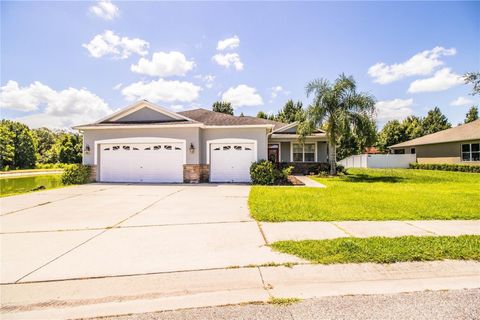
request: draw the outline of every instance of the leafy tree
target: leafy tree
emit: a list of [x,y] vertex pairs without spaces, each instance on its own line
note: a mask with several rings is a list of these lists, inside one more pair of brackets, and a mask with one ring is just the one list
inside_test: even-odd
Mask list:
[[375,98],[369,94],[357,92],[357,86],[353,77],[342,74],[332,83],[325,79],[317,79],[312,81],[307,84],[306,89],[307,96],[313,95],[313,103],[309,106],[306,116],[306,120],[299,125],[299,132],[302,140],[316,129],[323,124],[326,126],[326,130],[329,146],[329,152],[330,174],[336,174],[336,147],[341,136],[347,133],[351,133],[358,136],[361,135],[360,131],[365,127],[367,122],[372,121],[375,110]]
[[260,111],[258,112],[256,117],[259,118],[270,120],[275,120],[275,116],[273,115],[269,115],[266,113],[262,111]]
[[53,163],[58,161],[52,161],[52,148],[54,147],[55,143],[59,135],[47,128],[43,127],[44,128],[40,128],[32,130],[36,138],[37,142],[38,161],[41,163]]
[[362,153],[365,149],[372,146],[376,143],[377,137],[377,130],[375,122],[372,118],[371,120],[364,123],[354,132],[346,132],[340,136],[339,141],[337,147],[337,160],[340,160],[350,156]]
[[9,162],[5,161],[5,165],[7,165],[19,168],[30,168],[35,166],[36,158],[36,141],[34,136],[30,130],[26,125],[19,122],[7,120],[2,120],[1,125],[7,127],[2,130],[13,133],[13,144],[14,152],[13,161]]
[[472,84],[473,86],[472,91],[472,95],[480,94],[480,72],[469,72],[464,75],[464,79],[466,84]]
[[414,139],[420,137],[424,135],[423,130],[423,119],[419,117],[414,116],[410,116],[403,120],[402,125],[404,128],[407,141],[408,140]]
[[13,132],[3,120],[0,125],[0,169],[2,169],[13,164],[14,157],[15,153],[14,140],[15,136]]
[[212,110],[215,112],[226,113],[224,114],[234,115],[234,110],[230,102],[220,101],[216,101],[218,102],[214,102],[212,106]]
[[242,117],[244,117],[244,115],[242,111],[239,116]]
[[377,145],[378,149],[383,152],[388,151],[388,147],[395,144],[409,140],[405,130],[405,126],[401,124],[398,120],[392,120],[387,122],[380,132],[378,136],[378,140]]
[[478,111],[478,107],[476,106],[472,106],[469,110],[464,121],[464,123],[469,123],[479,119]]
[[275,118],[276,121],[287,123],[292,123],[299,120],[299,119],[302,115],[303,109],[303,103],[299,101],[295,103],[291,100],[288,100],[285,104],[283,108],[280,110]]
[[430,110],[427,114],[427,116],[423,119],[422,124],[423,130],[423,134],[426,135],[430,134],[450,128],[451,128],[451,124],[448,121],[447,116],[443,115],[438,107],[433,108],[435,109]]
[[78,134],[74,134],[66,133],[61,140],[59,149],[58,158],[61,163],[81,163],[82,159],[82,137]]

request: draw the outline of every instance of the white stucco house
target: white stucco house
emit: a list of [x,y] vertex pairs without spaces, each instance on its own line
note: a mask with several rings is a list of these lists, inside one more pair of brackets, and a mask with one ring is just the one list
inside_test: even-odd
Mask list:
[[307,137],[304,144],[299,143],[296,131],[297,123],[288,124],[247,116],[234,116],[203,109],[198,109],[181,112],[173,112],[143,99],[94,123],[73,127],[84,135],[83,164],[92,166],[94,179],[101,182],[246,182],[250,181],[249,169],[252,162],[263,159],[269,159],[276,162],[286,162],[298,164],[323,163],[327,162],[328,156],[327,140],[324,132],[320,130]]

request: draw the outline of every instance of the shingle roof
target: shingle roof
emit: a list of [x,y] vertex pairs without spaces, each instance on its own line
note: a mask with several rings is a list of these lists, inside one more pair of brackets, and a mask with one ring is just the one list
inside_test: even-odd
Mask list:
[[184,116],[204,124],[206,125],[229,126],[254,125],[259,125],[270,124],[274,125],[274,129],[278,129],[288,124],[265,119],[248,116],[234,116],[226,114],[200,108],[198,109],[190,110],[181,112],[177,112]]
[[419,145],[433,144],[450,142],[461,141],[476,140],[480,140],[480,119],[472,122],[455,127],[414,139],[391,146],[389,148],[407,147]]

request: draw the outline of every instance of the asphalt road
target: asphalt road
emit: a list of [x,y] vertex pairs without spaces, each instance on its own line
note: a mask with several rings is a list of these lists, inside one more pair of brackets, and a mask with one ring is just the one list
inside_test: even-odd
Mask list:
[[441,291],[431,291],[384,295],[364,295],[332,297],[306,300],[290,305],[252,304],[181,310],[102,318],[112,320],[139,320],[166,319],[170,320],[191,319],[227,319],[231,320],[250,319],[300,320],[323,319],[420,319],[480,319],[480,289],[473,289],[469,290]]

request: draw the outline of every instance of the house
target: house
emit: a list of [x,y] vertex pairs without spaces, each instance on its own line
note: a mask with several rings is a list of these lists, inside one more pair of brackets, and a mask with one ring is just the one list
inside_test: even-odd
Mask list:
[[173,112],[150,102],[143,100],[118,111],[94,123],[73,127],[82,133],[84,138],[83,164],[92,166],[92,172],[95,180],[104,182],[250,182],[249,168],[252,162],[263,159],[269,159],[275,162],[309,163],[328,162],[327,139],[325,133],[319,130],[306,138],[304,144],[298,143],[297,123],[287,124],[248,116],[238,117],[202,109],[198,109],[181,112]]
[[480,165],[480,119],[472,122],[407,141],[389,147],[392,153],[399,154],[416,154],[418,163],[436,163],[461,164]]

